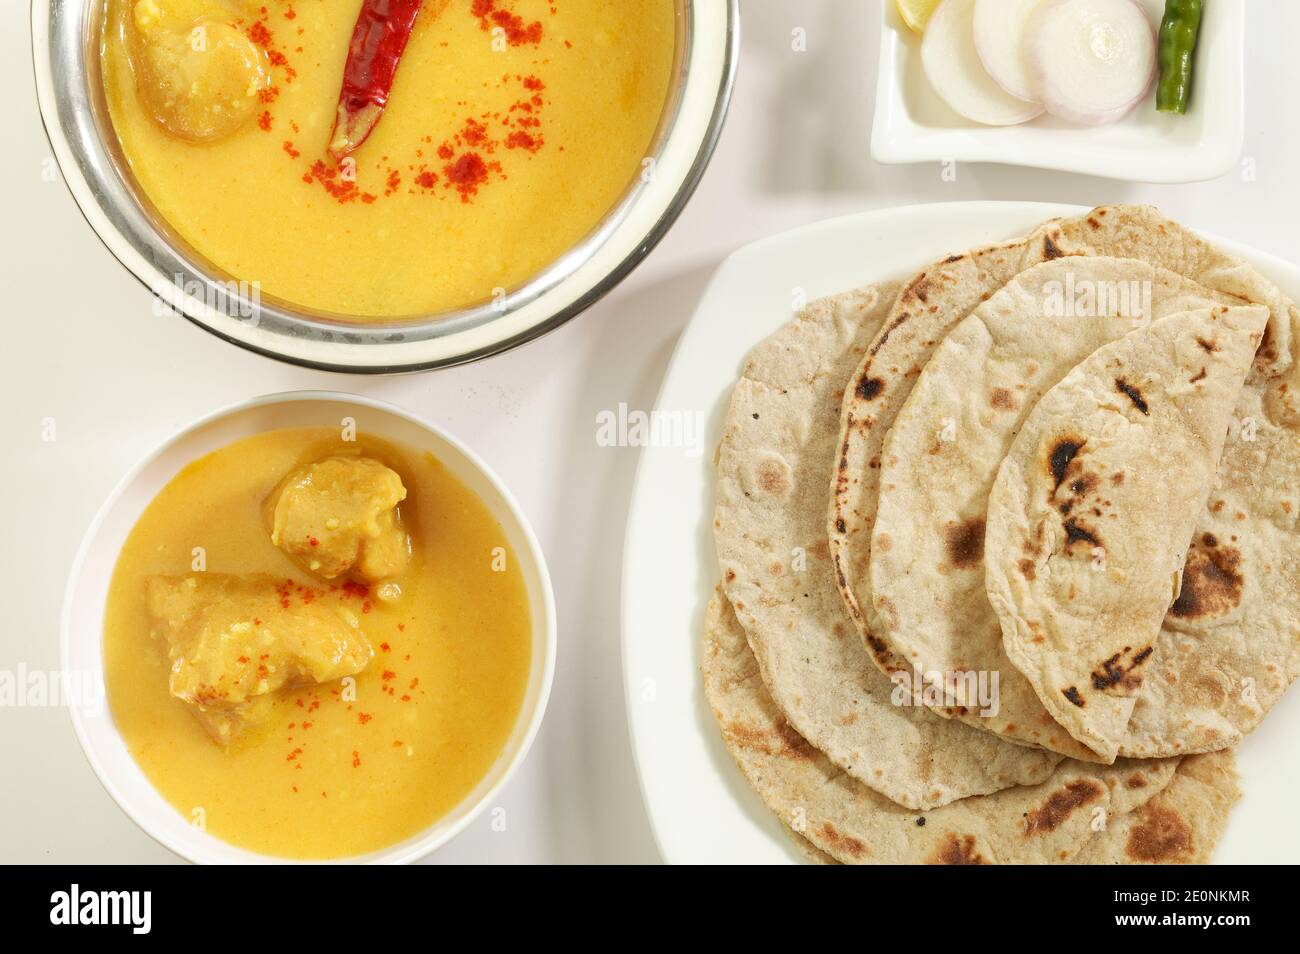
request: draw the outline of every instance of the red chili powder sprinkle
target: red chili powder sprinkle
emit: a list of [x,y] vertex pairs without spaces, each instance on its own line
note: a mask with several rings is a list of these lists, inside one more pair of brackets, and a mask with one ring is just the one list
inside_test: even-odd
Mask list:
[[461,136],[465,143],[472,146],[480,146],[484,144],[487,139],[487,129],[483,124],[471,117],[467,117]]
[[471,152],[462,154],[453,162],[444,166],[444,172],[450,183],[460,193],[462,202],[469,202],[471,196],[477,194],[478,188],[487,182],[489,169],[487,165],[479,154]]
[[381,642],[380,647],[381,651],[386,652],[386,653],[391,651],[390,644],[386,642]]
[[270,131],[272,124],[272,118],[269,111],[264,111],[259,117],[257,121],[259,127],[264,131]]
[[475,0],[471,11],[480,21],[481,30],[488,31],[497,26],[502,29],[509,44],[513,46],[539,44],[544,33],[540,20],[526,24],[523,18],[507,9],[498,8],[496,0]]
[[358,750],[353,750],[352,755],[352,764],[354,768],[360,767],[361,763]]
[[249,27],[247,34],[252,42],[257,45],[264,48],[268,47],[273,41],[273,36],[269,30],[263,22],[257,21]]
[[360,724],[364,725],[372,719],[372,715],[368,713],[362,712],[358,714],[359,725]]
[[528,133],[521,130],[516,130],[511,133],[507,139],[506,146],[511,149],[522,148],[530,152],[535,152],[543,145],[543,141],[540,137],[536,138]]
[[295,159],[299,157],[300,153],[294,146],[293,142],[290,139],[283,142],[283,149],[291,158]]
[[341,587],[344,592],[350,595],[364,598],[369,595],[369,588],[365,585],[350,580],[344,582]]

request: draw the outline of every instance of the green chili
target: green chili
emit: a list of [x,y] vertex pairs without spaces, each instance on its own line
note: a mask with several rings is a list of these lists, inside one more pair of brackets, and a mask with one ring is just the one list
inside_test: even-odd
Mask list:
[[1203,0],[1167,0],[1159,35],[1159,55],[1160,75],[1157,88],[1157,109],[1162,112],[1186,113],[1190,96],[1194,57],[1203,10]]

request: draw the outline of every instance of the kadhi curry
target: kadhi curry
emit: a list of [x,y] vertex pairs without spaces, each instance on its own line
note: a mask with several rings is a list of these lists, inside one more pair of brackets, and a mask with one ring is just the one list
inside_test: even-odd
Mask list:
[[104,636],[105,676],[112,716],[129,750],[155,788],[188,820],[240,848],[288,858],[346,857],[377,850],[422,831],[466,797],[493,766],[518,720],[531,664],[531,626],[525,585],[500,525],[480,500],[431,455],[364,435],[345,441],[333,427],[276,430],[240,440],[187,465],[151,502],[126,540],[110,583]]
[[590,234],[645,171],[666,106],[677,46],[677,20],[674,0],[306,0],[108,0],[101,45],[102,79],[113,132],[140,191],[182,239],[221,270],[265,295],[326,314],[362,320],[419,316],[486,303],[537,274]]

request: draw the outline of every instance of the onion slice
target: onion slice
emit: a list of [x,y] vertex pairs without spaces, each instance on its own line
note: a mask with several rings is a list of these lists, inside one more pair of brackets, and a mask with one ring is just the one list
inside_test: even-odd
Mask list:
[[976,0],[973,19],[974,39],[981,62],[993,80],[1009,94],[1023,100],[1037,103],[1038,95],[1035,81],[1026,52],[1025,38],[1030,21],[1043,0]]
[[927,25],[921,48],[922,64],[927,77],[939,96],[964,118],[988,125],[1013,125],[1031,120],[1042,113],[1042,106],[1011,95],[995,82],[984,67],[975,46],[974,29],[975,0],[943,0]]
[[1157,73],[1156,33],[1144,10],[1132,0],[1045,0],[1031,20],[1026,40],[1028,57],[1042,103],[1051,114],[1076,123],[1098,125],[1115,122],[1131,111],[1149,93]]

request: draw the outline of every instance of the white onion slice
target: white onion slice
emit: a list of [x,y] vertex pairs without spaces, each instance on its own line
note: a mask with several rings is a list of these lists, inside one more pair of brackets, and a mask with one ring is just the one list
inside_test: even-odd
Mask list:
[[1027,52],[1042,103],[1052,115],[1089,126],[1115,122],[1131,111],[1149,92],[1157,74],[1156,32],[1145,11],[1132,0],[1045,0],[1028,27]]
[[974,0],[943,0],[928,23],[921,46],[922,62],[927,77],[939,96],[961,115],[970,120],[989,125],[1011,125],[1026,122],[1041,114],[1042,106],[1015,97],[1003,90],[990,76],[983,66],[975,46],[974,31]]
[[1038,101],[1036,84],[1026,53],[1025,37],[1029,22],[1043,0],[976,0],[973,19],[974,39],[981,62],[993,80],[1007,92],[1020,99],[1032,102]]

